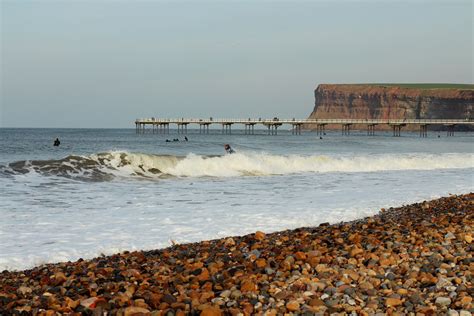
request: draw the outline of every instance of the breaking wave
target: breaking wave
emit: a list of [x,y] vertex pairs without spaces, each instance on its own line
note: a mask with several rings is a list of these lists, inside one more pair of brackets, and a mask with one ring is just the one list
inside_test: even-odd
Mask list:
[[133,177],[155,179],[174,177],[223,177],[279,175],[310,172],[326,173],[331,172],[371,172],[405,170],[426,170],[460,168],[474,168],[474,154],[446,154],[434,155],[424,154],[378,155],[341,156],[313,155],[309,156],[297,155],[282,156],[263,153],[242,153],[220,156],[204,156],[192,154],[185,156],[157,155],[139,153],[117,152],[108,152],[84,156],[73,155],[57,160],[30,160],[14,162],[4,166],[0,166],[0,174],[10,176],[34,172],[48,176],[58,176],[86,181],[109,181],[119,177]]

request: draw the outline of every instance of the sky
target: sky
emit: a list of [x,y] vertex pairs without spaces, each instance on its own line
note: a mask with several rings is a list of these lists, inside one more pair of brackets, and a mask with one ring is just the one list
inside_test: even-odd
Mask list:
[[140,1],[98,0],[92,1],[0,0],[0,127],[77,127],[134,128],[134,119],[149,117],[174,118],[274,118],[307,118],[314,107],[314,90],[320,83],[416,83],[420,82],[473,83],[473,1],[465,1],[388,1],[296,1]]

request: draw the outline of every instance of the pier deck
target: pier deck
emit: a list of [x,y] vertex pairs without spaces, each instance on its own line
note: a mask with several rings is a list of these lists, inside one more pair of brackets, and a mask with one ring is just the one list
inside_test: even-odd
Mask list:
[[380,125],[388,125],[392,127],[394,136],[400,136],[400,132],[403,126],[415,125],[420,127],[420,137],[427,137],[427,127],[431,125],[442,125],[447,126],[448,136],[454,136],[454,127],[457,125],[474,125],[474,121],[469,119],[280,119],[276,118],[270,119],[212,119],[182,118],[178,119],[162,118],[143,118],[135,120],[136,130],[137,133],[145,133],[147,126],[151,126],[151,133],[169,133],[169,128],[170,124],[176,124],[178,133],[187,133],[187,125],[192,124],[199,125],[200,133],[209,133],[209,126],[213,124],[222,125],[222,134],[231,134],[232,125],[237,124],[244,125],[245,129],[245,134],[254,134],[254,129],[255,125],[262,125],[268,128],[268,134],[276,135],[278,128],[283,125],[292,125],[292,134],[301,134],[302,125],[312,125],[317,127],[317,134],[323,134],[325,130],[325,126],[329,124],[339,124],[342,128],[342,134],[346,135],[350,134],[351,126],[355,124],[363,125],[367,125],[367,135],[375,135],[375,126]]

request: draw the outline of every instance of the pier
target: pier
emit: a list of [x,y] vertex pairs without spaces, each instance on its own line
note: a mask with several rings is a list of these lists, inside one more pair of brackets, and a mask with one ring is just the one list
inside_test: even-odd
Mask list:
[[186,134],[188,125],[199,125],[199,133],[209,134],[209,126],[214,124],[222,126],[222,134],[232,134],[232,125],[244,125],[244,130],[246,135],[255,135],[255,125],[261,125],[267,128],[268,135],[277,135],[278,128],[284,125],[289,125],[293,135],[300,135],[303,125],[311,125],[316,127],[316,131],[318,135],[324,134],[326,125],[341,125],[342,135],[349,135],[354,124],[367,126],[367,135],[374,136],[377,125],[387,125],[391,127],[394,137],[400,137],[402,128],[406,126],[419,126],[420,137],[427,137],[428,126],[433,125],[442,125],[446,126],[447,132],[447,136],[454,136],[454,130],[455,126],[464,125],[474,126],[474,120],[458,119],[280,119],[276,118],[270,119],[208,119],[184,118],[178,119],[148,118],[144,118],[135,120],[136,134],[143,134],[148,131],[154,134],[169,134],[171,124],[176,125],[178,134]]

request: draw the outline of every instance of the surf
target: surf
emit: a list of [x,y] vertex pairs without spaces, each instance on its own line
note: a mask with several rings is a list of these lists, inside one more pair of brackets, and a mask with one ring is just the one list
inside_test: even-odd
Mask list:
[[191,153],[185,156],[147,154],[143,153],[133,153],[122,151],[112,151],[84,156],[78,155],[72,155],[56,160],[32,160],[16,161],[0,167],[0,172],[4,175],[23,175],[34,172],[46,176],[57,176],[85,181],[110,181],[117,178],[133,178],[160,179],[174,177],[217,177],[264,176],[294,174],[298,173],[361,172],[374,172],[404,170],[427,170],[461,168],[473,168],[474,154],[412,154],[346,155],[342,156],[320,155],[278,155],[261,152],[240,152],[232,155],[212,156],[199,155]]

